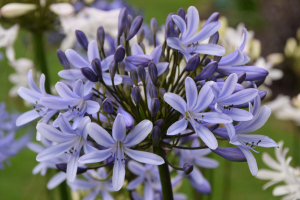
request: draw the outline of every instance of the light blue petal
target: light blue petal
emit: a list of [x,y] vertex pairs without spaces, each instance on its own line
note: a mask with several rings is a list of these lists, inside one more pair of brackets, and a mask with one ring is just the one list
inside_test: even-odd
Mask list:
[[245,47],[247,39],[247,33],[248,33],[246,28],[243,28],[243,36],[242,41],[239,47],[240,51],[243,51]]
[[180,120],[174,123],[169,127],[167,131],[167,135],[176,135],[180,133],[186,129],[188,124],[188,121],[183,118],[183,119]]
[[40,79],[40,85],[39,85],[41,93],[45,96],[47,95],[45,88],[45,75],[43,74],[41,74]]
[[233,52],[221,58],[220,63],[219,61],[219,66],[225,66],[229,65],[227,66],[241,65],[240,62],[241,64],[244,60],[244,54],[238,49]]
[[256,89],[248,88],[250,89],[246,89],[233,94],[228,97],[219,99],[217,99],[218,104],[223,105],[238,105],[249,102],[255,98],[258,94],[258,90]]
[[[109,73],[104,73],[102,74],[103,80],[105,83],[105,84],[110,86],[113,85],[111,79],[111,77]],[[120,75],[116,74],[114,78],[114,84],[117,85],[121,84],[122,82],[122,77]]]
[[140,184],[144,181],[144,177],[142,176],[140,176],[136,178],[128,183],[127,188],[127,190],[133,190],[140,185],[142,185]]
[[164,73],[167,68],[169,65],[169,63],[165,62],[159,62],[159,64],[158,62],[156,66],[157,68],[158,76],[159,76],[163,73]]
[[198,44],[193,51],[195,53],[201,54],[205,54],[219,56],[223,56],[225,54],[225,50],[224,47],[220,46],[221,45],[211,44]]
[[182,36],[185,34],[186,30],[186,24],[185,22],[180,16],[176,15],[172,15],[172,18],[174,22],[177,26],[179,29],[181,33],[181,37]]
[[74,96],[75,94],[78,98],[82,98],[84,94],[84,89],[83,82],[80,78],[80,80],[78,80],[74,83],[73,90]]
[[71,149],[74,144],[75,141],[73,140],[70,141],[62,143],[59,144],[48,148],[39,153],[36,158],[37,161],[40,162],[52,159],[56,157],[60,156],[70,149]]
[[170,37],[168,38],[167,39],[167,45],[172,48],[175,49],[179,50],[180,49],[182,48],[179,46],[181,41],[180,40],[179,38],[174,37]]
[[246,76],[245,81],[251,81],[258,80],[264,78],[268,75],[269,72],[266,70],[262,68],[254,66],[241,66],[227,67],[219,66],[217,70],[217,72],[221,73],[222,74],[227,76],[233,73],[237,73],[243,71],[247,72],[246,73]]
[[154,63],[156,64],[158,63],[161,56],[162,50],[162,45],[158,45],[160,46],[155,47],[151,53],[150,57],[151,56]]
[[89,67],[90,65],[90,63],[83,59],[77,52],[72,49],[67,49],[69,50],[66,50],[65,54],[70,63],[75,67],[79,69],[83,67]]
[[267,136],[262,135],[246,134],[238,134],[238,136],[241,140],[249,143],[252,144],[252,142],[256,145],[263,147],[279,147],[276,142]]
[[115,141],[119,141],[123,142],[126,136],[126,126],[125,121],[123,115],[120,114],[119,113],[115,119],[112,129],[112,135]]
[[185,88],[187,103],[187,110],[191,110],[195,105],[197,102],[197,95],[198,93],[196,85],[193,79],[189,77],[188,76],[185,80]]
[[61,70],[58,74],[60,77],[68,80],[76,80],[80,79],[85,80],[87,79],[82,75],[81,70],[75,69],[70,69],[66,70]]
[[216,99],[218,98],[221,92],[220,88],[218,86],[215,82],[209,82],[205,84],[209,84],[209,86],[210,86],[213,93]]
[[101,62],[102,71],[105,71],[109,69],[109,65],[114,59],[114,55],[111,55],[107,57],[103,60]]
[[[213,93],[209,84],[205,84],[201,89],[199,93],[197,102],[193,109],[192,108],[193,112],[198,112],[202,111],[208,107],[211,103],[214,97],[214,93]],[[220,90],[219,88],[217,92],[221,91]]]
[[87,116],[83,117],[79,123],[77,128],[75,129],[76,133],[78,136],[82,136],[84,140],[85,139],[86,141],[88,133],[88,132],[86,128],[89,123],[91,123],[91,119]]
[[88,103],[87,104],[87,108],[86,112],[89,114],[97,113],[99,111],[100,107],[99,103],[91,100],[88,100],[84,102]]
[[148,55],[143,54],[139,54],[139,55],[130,56],[126,58],[126,61],[137,67],[140,65],[144,66],[142,67],[147,67],[150,62],[152,61],[152,57]]
[[253,155],[250,151],[249,149],[246,149],[240,146],[237,147],[242,151],[245,156],[247,160],[250,171],[253,176],[255,176],[257,174],[258,170],[258,169],[255,157]]
[[112,155],[112,149],[110,148],[108,149],[95,151],[84,155],[79,158],[78,162],[83,163],[95,163],[100,162],[106,159],[110,156]]
[[45,97],[40,100],[40,103],[46,107],[56,110],[64,110],[70,108],[67,106],[73,107],[71,106],[76,105],[78,104],[80,100],[68,100],[57,97]]
[[204,113],[193,113],[193,117],[199,120],[204,121],[210,123],[230,123],[232,122],[232,118],[225,114],[217,112],[206,112]]
[[31,90],[32,90],[38,93],[42,93],[41,92],[36,86],[32,76],[32,72],[31,68],[28,72],[27,76],[28,84]]
[[225,82],[222,88],[221,92],[218,97],[219,98],[225,98],[229,96],[234,92],[236,84],[237,84],[238,78],[237,74],[234,73],[234,74],[229,75]]
[[225,109],[224,108],[223,113],[231,117],[233,119],[231,120],[238,121],[248,121],[252,119],[253,117],[253,115],[249,112],[245,110],[236,108],[228,108],[230,109]]
[[[55,128],[50,125],[43,123],[38,123],[36,127],[37,131],[44,137],[51,141],[60,143],[63,142],[67,142],[75,138],[78,135],[72,134],[67,133],[69,132],[62,132]],[[61,121],[60,124],[62,124]]]
[[[60,114],[58,117],[58,123],[60,128],[63,133],[66,133],[74,136],[75,138],[76,134],[75,132],[72,128],[69,122],[64,115]],[[56,128],[55,130],[57,130]]]
[[87,130],[90,136],[99,144],[106,147],[112,147],[115,143],[114,139],[111,136],[107,131],[97,124],[95,123],[91,123],[87,126]]
[[176,110],[183,114],[185,114],[185,113],[187,109],[187,105],[184,99],[180,96],[176,94],[172,93],[165,93],[164,98],[165,102],[169,104],[171,106]]
[[25,100],[31,103],[36,104],[43,96],[42,94],[28,89],[23,87],[20,87],[18,91],[18,95]]
[[67,99],[68,100],[77,98],[79,97],[76,97],[71,89],[67,85],[62,82],[58,82],[57,84],[56,82],[55,88],[59,96],[63,98],[63,99]]
[[219,166],[219,162],[211,158],[203,157],[199,158],[195,158],[195,162],[199,167],[208,168],[217,168]]
[[99,58],[97,59],[101,60],[99,55],[99,51],[97,43],[93,40],[89,42],[88,46],[87,55],[88,53],[88,57],[90,64],[95,58]]
[[197,122],[194,122],[193,125],[195,130],[197,134],[207,146],[211,149],[216,149],[218,146],[218,142],[214,135],[209,129],[202,125]]
[[122,187],[124,182],[125,176],[125,163],[123,162],[119,159],[120,160],[115,160],[113,170],[113,175],[112,179],[113,187],[115,191],[119,191]]
[[151,121],[147,120],[143,120],[132,129],[126,137],[124,141],[122,143],[125,145],[123,146],[130,147],[136,145],[143,141],[149,134],[151,131],[153,127],[153,125]]
[[47,189],[51,190],[58,186],[60,184],[67,179],[67,174],[64,172],[59,172],[53,176],[49,181],[47,184]]
[[35,110],[32,110],[28,111],[19,116],[16,121],[16,126],[21,126],[30,122],[40,117],[39,113]]
[[188,9],[187,14],[187,29],[184,35],[182,36],[182,40],[187,39],[194,35],[197,30],[199,26],[199,15],[198,11],[194,6],[190,6]]
[[141,45],[139,45],[136,43],[132,45],[131,50],[132,55],[139,55],[144,54],[144,53],[141,47],[139,46]]
[[78,161],[79,155],[79,151],[77,154],[73,156],[73,154],[70,158],[67,164],[67,178],[68,182],[73,182],[75,180],[77,171]]
[[131,160],[128,163],[128,169],[134,174],[139,176],[143,176],[144,172],[145,172],[145,168],[144,165],[141,164],[135,161]]
[[155,165],[159,165],[164,164],[164,159],[159,156],[153,153],[146,152],[134,150],[130,149],[126,147],[124,147],[124,153],[125,153],[134,160],[138,161],[138,162],[150,164]]

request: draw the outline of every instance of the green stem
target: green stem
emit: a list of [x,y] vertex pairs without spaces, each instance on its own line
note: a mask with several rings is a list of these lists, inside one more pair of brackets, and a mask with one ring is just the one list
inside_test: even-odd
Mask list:
[[[173,200],[173,194],[171,182],[170,173],[169,171],[168,164],[166,163],[163,164],[158,166],[159,170],[161,184],[162,188],[162,192],[163,198],[165,200]],[[157,147],[155,153],[156,151],[156,154],[162,157],[164,157],[163,153],[164,153],[161,147]]]
[[51,93],[50,86],[50,78],[47,67],[46,56],[44,45],[44,41],[43,32],[32,32],[33,40],[33,46],[35,61],[36,67],[44,74],[46,78],[45,83],[45,88],[46,92],[50,94]]
[[61,183],[59,187],[60,192],[61,200],[69,200],[68,188],[67,185],[66,181],[65,181]]

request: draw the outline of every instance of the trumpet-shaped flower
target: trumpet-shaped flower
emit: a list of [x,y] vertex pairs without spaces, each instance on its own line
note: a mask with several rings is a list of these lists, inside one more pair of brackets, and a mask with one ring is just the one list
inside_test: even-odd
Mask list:
[[77,171],[78,161],[82,147],[83,147],[85,153],[91,152],[95,149],[87,143],[87,133],[86,126],[91,122],[89,117],[84,117],[80,122],[77,127],[73,128],[71,126],[67,120],[64,116],[60,114],[58,118],[58,122],[60,131],[52,126],[44,123],[39,123],[36,128],[39,133],[50,141],[57,142],[58,144],[50,147],[40,152],[37,156],[36,160],[41,162],[55,158],[65,154],[69,155],[69,159],[67,165],[67,180],[71,182],[75,179]]
[[258,95],[258,90],[253,88],[247,89],[242,90],[235,93],[234,92],[235,89],[237,84],[238,78],[239,77],[235,74],[231,74],[226,80],[221,90],[218,85],[214,82],[209,83],[214,94],[215,98],[212,103],[212,104],[217,112],[223,113],[229,115],[233,120],[240,121],[246,121],[252,119],[252,114],[244,110],[238,108],[234,108],[233,106],[242,104],[250,102]]
[[[76,68],[72,69],[69,69],[60,71],[58,74],[61,77],[68,80],[76,80],[80,79],[85,81],[87,80],[80,70],[83,67],[90,67],[92,70],[91,62],[96,58],[100,59],[99,50],[96,42],[94,41],[90,41],[88,45],[87,55],[88,59],[88,61],[86,60],[80,55],[75,51],[73,49],[69,49],[65,51],[66,56],[71,64]],[[103,72],[102,75],[103,81],[104,81],[106,85],[112,85],[111,77],[109,73],[105,73],[109,68],[109,64],[113,61],[114,57],[115,56],[111,55],[101,61],[101,67]],[[114,78],[114,81],[115,85],[121,84],[122,82],[122,78],[120,75],[116,74]]]
[[30,90],[26,88],[23,87],[19,88],[18,93],[20,97],[29,102],[33,104],[34,104],[33,109],[19,116],[16,122],[16,125],[19,126],[23,125],[32,121],[40,117],[42,117],[43,118],[39,121],[42,122],[47,123],[51,118],[54,114],[58,112],[58,110],[49,108],[48,107],[41,104],[41,99],[44,97],[51,97],[51,95],[47,94],[45,90],[45,75],[43,74],[41,75],[39,89],[35,84],[32,75],[32,70],[30,70],[27,77],[28,79],[28,84],[30,88]]
[[95,123],[91,123],[87,128],[89,135],[99,144],[107,148],[108,149],[95,151],[88,154],[82,156],[79,160],[79,162],[84,163],[93,163],[102,161],[106,159],[111,156],[114,158],[113,177],[113,187],[116,191],[120,190],[123,184],[125,176],[125,164],[126,154],[134,160],[141,162],[156,165],[164,164],[164,160],[160,157],[152,153],[139,151],[130,149],[130,147],[138,144],[144,140],[148,135],[152,129],[153,125],[149,120],[145,120],[141,122],[137,125],[126,135],[126,126],[124,117],[120,114],[118,114],[114,122],[112,129],[112,136],[104,129]]
[[101,196],[103,200],[113,200],[114,198],[110,195],[109,191],[113,191],[113,187],[110,179],[103,181],[102,180],[107,178],[108,175],[105,168],[101,168],[97,169],[97,171],[93,170],[89,170],[84,174],[82,175],[88,180],[76,179],[71,183],[69,183],[70,188],[75,191],[90,190],[91,192],[83,199],[86,200],[94,200],[99,195]]
[[182,114],[183,118],[170,126],[167,131],[167,135],[173,135],[178,134],[185,130],[190,122],[198,136],[202,139],[207,146],[212,149],[216,149],[218,145],[216,138],[210,130],[200,123],[201,121],[211,123],[231,123],[232,119],[225,114],[217,112],[209,112],[199,113],[205,110],[211,103],[214,97],[214,95],[210,88],[209,84],[205,84],[197,95],[198,91],[194,80],[189,77],[185,78],[185,87],[187,103],[181,96],[173,93],[166,93],[164,96],[164,100],[171,106]]
[[[77,80],[74,84],[72,91],[67,85],[62,82],[58,82],[55,87],[60,97],[53,96],[49,97],[45,97],[41,99],[41,104],[49,108],[57,110],[68,110],[63,114],[69,121],[73,118],[75,127],[83,117],[85,113],[92,114],[97,113],[100,108],[99,103],[91,100],[93,93],[90,93],[92,87],[92,83],[90,82],[83,84],[82,80]],[[56,126],[57,122],[56,120],[54,124]]]
[[169,37],[167,40],[167,45],[172,48],[180,51],[185,57],[187,61],[191,58],[191,53],[205,54],[212,55],[221,56],[225,54],[225,49],[221,46],[214,44],[197,44],[202,41],[210,37],[217,32],[221,25],[221,23],[217,21],[211,22],[207,24],[197,33],[196,32],[199,26],[199,14],[197,9],[193,6],[188,8],[187,19],[187,25],[184,19],[177,15],[172,15],[173,20],[179,29],[181,33],[180,38],[174,37]]
[[247,133],[252,132],[262,127],[265,123],[271,114],[270,110],[267,106],[263,106],[261,110],[260,109],[261,101],[258,95],[254,100],[254,104],[253,109],[250,103],[250,113],[254,116],[251,120],[239,123],[238,125],[234,126],[231,124],[225,124],[226,129],[224,128],[219,128],[214,131],[214,133],[230,140],[230,143],[235,145],[242,151],[246,158],[251,172],[254,177],[258,170],[256,161],[254,156],[252,155],[251,150],[257,153],[259,153],[254,149],[258,146],[265,147],[279,147],[273,140],[266,136],[262,135],[248,134],[244,134]]

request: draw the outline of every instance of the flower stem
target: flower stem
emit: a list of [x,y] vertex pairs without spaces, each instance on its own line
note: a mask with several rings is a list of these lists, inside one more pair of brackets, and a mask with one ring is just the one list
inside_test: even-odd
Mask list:
[[33,40],[33,46],[35,62],[37,69],[39,69],[46,77],[45,84],[45,88],[46,92],[50,94],[50,79],[47,66],[45,50],[44,45],[43,36],[43,32],[32,32]]
[[61,200],[69,200],[68,188],[67,185],[66,181],[62,182],[59,186]]
[[[173,200],[173,194],[171,182],[170,174],[168,166],[168,164],[166,163],[163,164],[158,166],[160,177],[161,184],[162,190],[163,199],[168,200]],[[161,147],[157,147],[155,151],[158,156],[164,157],[164,153]]]

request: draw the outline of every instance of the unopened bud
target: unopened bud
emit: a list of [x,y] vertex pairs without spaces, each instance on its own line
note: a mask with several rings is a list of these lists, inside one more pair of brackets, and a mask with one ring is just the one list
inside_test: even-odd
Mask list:
[[137,16],[132,22],[127,38],[127,42],[128,41],[134,37],[137,33],[141,27],[143,22],[143,17],[139,16]]
[[[67,171],[67,163],[59,163],[55,165],[57,166],[56,167],[60,170],[66,173]],[[77,174],[81,174],[86,172],[88,169],[86,168],[81,167],[77,167]]]
[[137,43],[139,43],[143,42],[143,40],[145,37],[145,33],[144,28],[141,27],[137,34]]
[[159,127],[158,126],[154,126],[153,130],[152,131],[152,143],[155,147],[159,142],[161,137],[161,131]]
[[160,128],[161,130],[163,127],[164,123],[163,119],[159,119],[155,121],[154,126],[156,126]]
[[135,104],[138,105],[139,105],[141,99],[141,95],[140,90],[138,86],[134,86],[132,89],[131,96],[132,94],[132,99],[133,99]]
[[148,66],[148,71],[151,79],[154,85],[156,85],[158,76],[158,73],[156,65],[152,62],[150,62]]
[[199,75],[195,77],[195,81],[205,80],[206,79],[210,78],[217,69],[218,67],[218,63],[216,61],[212,61],[214,62],[211,62],[206,66],[204,68],[200,73]]
[[183,166],[183,170],[186,175],[189,175],[193,170],[193,165],[188,164],[190,163],[185,163]]
[[214,55],[213,60],[219,63],[222,57],[223,56],[215,56]]
[[183,8],[179,8],[177,12],[178,17],[179,15],[184,21],[185,19],[185,14],[186,16],[185,11]]
[[110,99],[108,98],[107,98],[103,101],[102,106],[103,104],[103,110],[107,113],[111,113],[109,114],[113,113],[113,105]]
[[150,22],[151,32],[152,30],[153,35],[156,35],[157,31],[158,23],[157,25],[157,20],[154,18],[152,18]]
[[138,75],[140,79],[143,83],[144,85],[146,81],[146,72],[143,66],[140,65],[138,68]]
[[219,33],[217,32],[211,36],[208,43],[213,44],[217,44],[219,40]]
[[109,72],[112,80],[113,79],[114,79],[116,72],[116,68],[117,66],[115,61],[112,61],[109,65]]
[[188,61],[186,66],[184,70],[186,71],[190,71],[188,72],[195,70],[198,66],[200,63],[200,56],[197,54],[196,54],[192,56]]
[[105,37],[105,32],[103,27],[101,26],[100,26],[97,31],[97,41],[99,49],[102,49],[104,47]]
[[241,71],[237,73],[238,79],[238,83],[240,84],[245,80],[246,76],[246,72],[245,71]]
[[166,92],[165,88],[160,88],[159,91],[159,95],[162,100]]
[[89,81],[94,82],[98,82],[98,78],[97,76],[93,71],[93,70],[88,67],[83,67],[79,70],[81,70],[81,72]]
[[65,69],[70,69],[70,64],[64,52],[59,49],[57,49],[57,56],[61,64],[64,68]]
[[230,147],[216,147],[218,148],[214,150],[212,149],[210,150],[217,154],[226,159],[230,161],[237,162],[243,162],[247,161],[245,156],[242,151],[238,148]]
[[75,33],[78,43],[80,44],[83,49],[87,51],[88,45],[88,40],[86,36],[82,31],[78,30],[76,30]]
[[155,98],[154,97],[151,101],[151,113],[152,117],[155,117],[160,108],[160,103],[159,99]]
[[122,35],[127,24],[127,17],[128,15],[126,7],[124,7],[124,8],[120,10],[118,21],[118,37],[122,37],[120,36]]
[[98,77],[101,82],[102,82],[103,78],[102,77],[102,69],[101,62],[99,58],[95,58],[95,60],[94,58],[91,64],[94,71]]
[[204,66],[208,65],[211,61],[212,63],[212,60],[208,57],[206,58],[205,58],[204,62]]
[[158,98],[158,92],[157,88],[153,85],[151,85],[149,89],[149,93],[151,98]]
[[138,84],[138,75],[135,69],[131,69],[130,72],[130,76],[132,80],[137,87]]
[[114,59],[117,63],[122,62],[125,56],[125,48],[121,45],[119,46],[118,46],[116,50],[114,55]]

